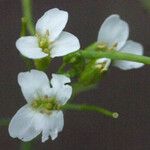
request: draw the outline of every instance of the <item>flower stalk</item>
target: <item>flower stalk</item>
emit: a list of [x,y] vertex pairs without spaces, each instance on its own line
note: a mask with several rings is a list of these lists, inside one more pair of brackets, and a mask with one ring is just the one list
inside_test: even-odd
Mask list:
[[10,120],[9,119],[1,118],[0,121],[0,126],[8,126]]
[[22,142],[21,146],[21,150],[31,150],[32,148],[32,142]]
[[110,117],[115,118],[115,119],[119,117],[119,114],[117,112],[113,112],[101,107],[93,106],[95,105],[80,104],[75,104],[70,103],[66,104],[62,106],[61,107],[62,110],[69,110],[84,111],[90,111],[100,113],[106,116]]
[[23,17],[21,19],[21,28],[20,37],[25,36],[26,35],[27,23],[26,19],[27,18]]
[[116,51],[104,52],[100,52],[102,51],[97,52],[93,50],[94,51],[84,51],[80,52],[82,56],[83,55],[86,58],[91,58],[89,59],[98,58],[109,58],[113,60],[125,60],[129,61],[138,62],[146,64],[150,64],[150,57],[146,56],[143,56],[134,54],[126,53]]
[[22,9],[24,18],[27,22],[27,26],[28,30],[31,35],[35,35],[33,34],[35,33],[33,20],[32,13],[32,1],[30,0],[22,0]]

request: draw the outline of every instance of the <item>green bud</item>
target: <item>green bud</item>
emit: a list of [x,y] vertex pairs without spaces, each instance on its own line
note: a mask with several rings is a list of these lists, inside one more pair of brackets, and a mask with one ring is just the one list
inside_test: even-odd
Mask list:
[[79,82],[87,86],[90,85],[97,84],[100,79],[101,79],[101,75],[102,75],[99,69],[100,68],[97,68],[95,64],[96,60],[93,60],[89,62],[86,66],[84,70],[81,74],[80,79],[79,77]]

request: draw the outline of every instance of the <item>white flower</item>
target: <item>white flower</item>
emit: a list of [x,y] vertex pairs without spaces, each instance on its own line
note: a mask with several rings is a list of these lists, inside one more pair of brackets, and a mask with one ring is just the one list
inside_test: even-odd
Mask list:
[[[46,74],[44,72],[35,70],[31,70],[30,72],[19,73],[18,78],[18,82],[21,88],[23,94],[27,102],[26,106],[25,104],[21,109],[19,109],[12,119],[9,125],[9,133],[11,137],[20,139],[23,141],[29,141],[31,140],[41,133],[42,135],[42,142],[44,142],[49,139],[50,135],[52,140],[53,140],[57,137],[58,133],[58,132],[62,131],[64,124],[63,112],[60,110],[60,106],[64,105],[68,100],[71,96],[72,92],[72,87],[66,84],[70,82],[69,78],[63,75],[52,74],[52,78],[50,84]],[[51,83],[52,87],[50,85]]]
[[80,48],[80,44],[78,38],[72,34],[68,32],[63,31],[63,30],[65,27],[68,20],[68,13],[65,11],[55,8],[50,10],[46,12],[45,13],[37,22],[36,25],[36,35],[34,36],[27,36],[19,38],[16,42],[16,46],[17,48],[23,56],[24,56],[31,59],[39,59],[49,56],[52,58],[60,56],[63,56],[75,51],[76,51]]
[[[124,52],[140,55],[143,55],[143,46],[139,43],[129,40],[127,40],[129,35],[129,28],[127,22],[121,20],[119,15],[112,15],[107,18],[106,19],[99,30],[98,39],[97,41],[101,44],[99,46],[102,48],[106,48],[110,50],[114,49],[119,51]],[[142,67],[145,64],[135,62],[127,61],[117,60],[113,62],[113,65],[121,69],[126,70],[138,68]],[[107,58],[101,58],[96,61],[97,66],[99,66],[103,68],[101,69],[107,70],[110,64],[111,64],[111,60]],[[102,65],[103,62],[103,66]]]

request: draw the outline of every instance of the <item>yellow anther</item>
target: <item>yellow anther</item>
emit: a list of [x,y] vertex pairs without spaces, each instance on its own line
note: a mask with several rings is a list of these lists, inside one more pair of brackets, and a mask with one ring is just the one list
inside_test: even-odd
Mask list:
[[48,48],[44,48],[46,49],[43,49],[44,54],[45,53],[49,53],[49,49]]
[[46,106],[46,109],[50,110],[54,107],[53,106],[51,103],[47,103],[49,104],[46,104],[45,108]]
[[97,46],[99,49],[103,49],[102,50],[107,48],[106,44],[100,44]]

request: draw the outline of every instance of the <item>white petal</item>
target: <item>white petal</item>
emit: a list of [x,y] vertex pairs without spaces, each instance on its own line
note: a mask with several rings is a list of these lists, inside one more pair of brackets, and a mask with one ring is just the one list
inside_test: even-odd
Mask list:
[[36,99],[38,97],[44,96],[48,95],[49,97],[49,94],[51,91],[48,77],[47,76],[44,72],[36,70],[30,70],[32,71],[28,72],[19,73],[18,78],[18,82],[21,88],[23,94],[26,100],[29,102]]
[[96,64],[98,64],[106,62],[110,60],[109,58],[99,58],[101,59],[96,60]]
[[[132,41],[127,41],[125,45],[120,51],[122,52],[135,54],[139,55],[143,55],[143,46],[139,43]],[[126,70],[139,68],[143,66],[144,65],[143,63],[139,63],[130,61],[122,61],[116,60],[118,61],[114,61],[114,66],[115,66],[121,69]]]
[[44,14],[37,22],[36,26],[36,30],[39,34],[44,35],[45,35],[48,30],[50,38],[51,41],[54,41],[62,31],[66,25],[66,24],[68,20],[68,13],[66,11],[60,10],[56,8],[52,9],[51,9],[45,13]]
[[59,37],[54,43],[51,51],[51,56],[52,58],[60,56],[63,56],[76,51],[80,48],[80,44],[78,38],[72,34],[67,32],[62,32]]
[[24,106],[20,109],[19,109],[12,119],[9,125],[9,130],[8,128],[10,136],[14,138],[18,138],[22,140],[23,141],[29,141],[36,137],[36,136],[40,134],[40,131],[39,130],[35,130],[33,123],[33,119],[36,114],[35,112],[31,110],[31,108],[27,105]]
[[72,92],[72,87],[69,85],[66,84],[72,82],[69,80],[71,79],[63,75],[53,74],[52,73],[51,85],[52,83],[53,95],[55,96],[59,103],[63,105],[64,104],[68,101],[71,96]]
[[56,134],[58,135],[58,132],[62,131],[64,124],[64,120],[62,111],[52,111],[50,115],[39,113],[33,118],[34,126],[35,130],[37,130],[41,131],[42,135],[42,142],[44,142],[49,139],[49,137],[50,135],[53,140],[57,137]]
[[36,37],[32,36],[25,36],[27,37],[22,37],[17,40],[16,42],[16,46],[20,53],[24,56],[31,59],[39,59],[47,56],[49,55],[41,51],[43,50],[39,47],[38,43],[38,39]]
[[52,140],[54,140],[56,137],[57,139],[58,133],[58,132],[62,131],[64,124],[64,120],[62,111],[53,111],[52,114],[46,116],[46,114],[42,120],[42,124],[41,122],[39,129],[43,130],[42,131],[42,142],[44,142],[49,139],[49,137],[50,135]]
[[112,15],[107,18],[106,19],[102,25],[99,31],[98,36],[98,42],[108,44],[109,47],[111,47],[115,44],[117,44],[117,50],[121,48],[125,43],[128,37],[129,33],[129,29],[128,25],[125,21],[121,20],[119,15]]
[[55,131],[51,131],[50,134],[52,140],[55,140],[57,138],[58,134],[57,130]]
[[62,131],[64,124],[64,120],[62,111],[53,111],[50,115],[39,113],[41,112],[33,111],[29,105],[26,105],[19,109],[12,119],[9,125],[9,132],[10,136],[14,138],[18,138],[22,140],[23,141],[29,141],[35,138],[35,137],[41,133],[42,133],[42,142],[44,142],[49,139],[49,137],[50,135],[53,141],[57,136],[58,134],[58,132]]

